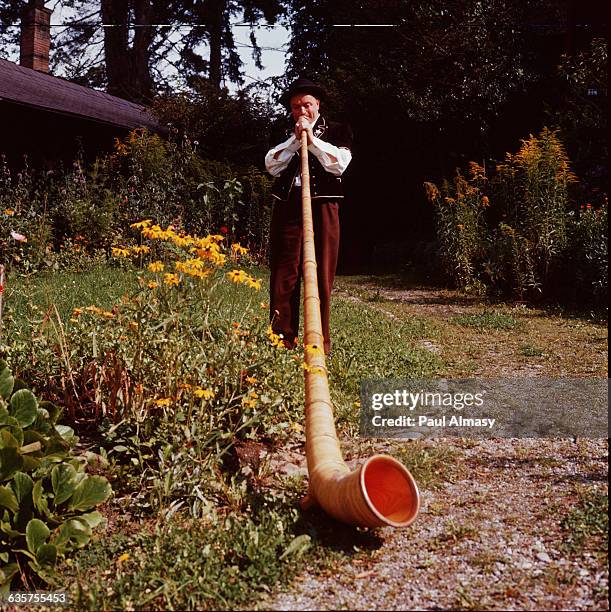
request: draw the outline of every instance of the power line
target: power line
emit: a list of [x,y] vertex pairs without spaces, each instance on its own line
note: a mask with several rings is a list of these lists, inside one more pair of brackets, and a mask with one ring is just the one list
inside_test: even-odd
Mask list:
[[[145,28],[149,27],[162,28],[178,28],[176,29],[208,27],[206,24],[135,24],[131,23],[127,24],[108,24],[97,22],[85,22],[69,23],[61,23],[49,24],[45,27],[56,28],[85,28],[89,27],[102,28],[122,27],[137,28]],[[279,27],[284,28],[284,26],[277,24],[255,24],[237,23],[230,26],[235,27],[264,28],[274,28]],[[21,28],[22,24],[9,24],[1,27],[6,29],[11,28]]]

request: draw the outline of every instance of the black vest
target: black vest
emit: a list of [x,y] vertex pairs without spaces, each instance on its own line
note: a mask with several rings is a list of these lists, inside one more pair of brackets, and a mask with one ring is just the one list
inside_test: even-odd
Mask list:
[[[315,156],[308,152],[311,198],[328,199],[334,199],[343,198],[343,191],[341,177],[337,177],[326,171]],[[328,121],[320,115],[314,126],[314,136],[335,146],[351,149],[353,136],[349,126]],[[300,150],[294,156],[285,170],[276,178],[272,188],[272,196],[281,200],[288,200],[290,193],[295,181],[301,170]]]

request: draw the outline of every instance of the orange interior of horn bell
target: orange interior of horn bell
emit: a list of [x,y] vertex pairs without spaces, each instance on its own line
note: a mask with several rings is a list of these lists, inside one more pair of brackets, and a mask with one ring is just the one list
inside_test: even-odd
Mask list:
[[415,517],[419,508],[419,495],[417,485],[408,470],[399,462],[391,457],[383,456],[374,456],[363,467],[362,481],[364,486],[366,495],[377,513],[393,524],[408,525]]

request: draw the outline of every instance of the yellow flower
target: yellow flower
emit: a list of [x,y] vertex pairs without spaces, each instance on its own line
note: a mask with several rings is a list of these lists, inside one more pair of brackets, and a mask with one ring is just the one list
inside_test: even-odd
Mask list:
[[244,247],[242,247],[239,243],[235,243],[231,245],[231,249],[234,255],[238,256],[242,255],[246,255],[248,253],[248,249]]
[[155,261],[157,262],[153,262],[148,265],[148,270],[154,273],[160,272],[164,270],[164,264],[159,261]]
[[132,248],[133,253],[137,254],[150,252],[150,247],[146,245],[140,245],[142,246],[137,246]]
[[73,311],[73,315],[78,316],[82,314],[83,312],[83,308],[74,308]]
[[172,286],[173,285],[178,285],[179,283],[179,278],[177,274],[165,273],[164,276],[164,280],[165,284]]
[[131,254],[130,253],[129,249],[116,247],[112,247],[112,252],[113,256],[118,257],[127,257]]
[[247,378],[246,376],[246,381],[251,384],[253,384],[257,382],[257,379],[254,377],[248,376]]
[[273,346],[280,348],[284,346],[284,344],[282,341],[282,336],[275,333],[272,328],[270,324],[267,331],[268,333],[268,338],[269,338]]
[[250,277],[246,278],[246,280],[248,286],[257,290],[261,290],[261,280],[259,279],[255,280],[254,278]]
[[130,329],[138,329],[138,323],[134,321],[130,321],[128,325]]
[[154,403],[159,407],[167,407],[169,406],[171,402],[171,398],[160,398],[154,401]]
[[248,408],[254,408],[257,404],[256,400],[252,399],[243,398],[242,401],[242,405]]
[[157,288],[159,286],[157,282],[149,282],[148,284],[148,288],[153,289]]
[[133,228],[139,229],[140,228],[147,228],[151,225],[152,221],[151,219],[146,219],[148,220],[144,220],[131,224],[130,227]]
[[120,555],[117,560],[118,563],[122,563],[126,561],[130,558],[130,554],[126,552]]
[[5,215],[9,216],[13,216],[15,213],[16,212],[12,209],[5,209],[4,212]]
[[90,305],[92,306],[87,306],[84,310],[91,313],[100,314],[104,311],[102,309],[96,306]]
[[208,389],[202,389],[201,387],[197,387],[194,391],[194,395],[199,398],[208,400],[213,398],[214,397],[214,393],[212,390]]
[[463,230],[464,228],[464,224],[458,224],[457,226],[459,230]]
[[235,283],[239,283],[243,282],[246,278],[247,276],[245,272],[240,270],[235,269],[230,272],[227,273],[228,278],[233,282]]
[[113,313],[109,311],[102,311],[100,314],[106,318],[114,318],[114,313]]

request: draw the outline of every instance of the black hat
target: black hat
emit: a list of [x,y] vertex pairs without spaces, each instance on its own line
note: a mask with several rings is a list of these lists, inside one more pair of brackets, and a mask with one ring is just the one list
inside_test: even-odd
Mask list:
[[288,88],[280,98],[280,102],[287,107],[289,107],[291,98],[296,95],[301,94],[309,94],[320,100],[326,99],[327,93],[324,87],[304,77],[300,77]]

